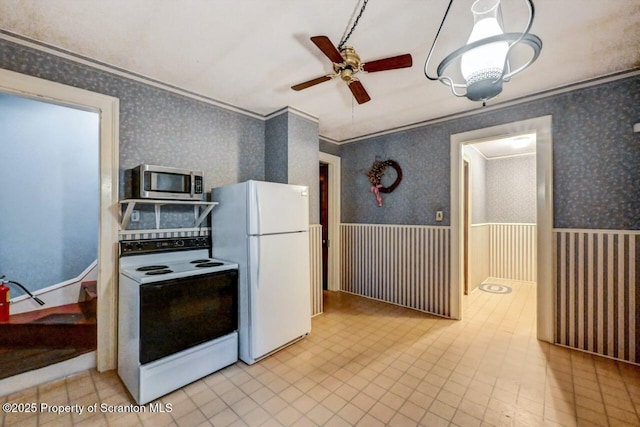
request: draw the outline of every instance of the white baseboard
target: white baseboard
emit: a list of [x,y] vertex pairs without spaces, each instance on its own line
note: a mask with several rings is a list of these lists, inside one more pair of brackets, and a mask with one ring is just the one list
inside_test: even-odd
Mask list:
[[96,367],[96,352],[92,351],[78,356],[74,358],[38,369],[30,371],[0,380],[0,396],[7,396],[25,389],[51,381],[64,378],[70,375],[94,368]]

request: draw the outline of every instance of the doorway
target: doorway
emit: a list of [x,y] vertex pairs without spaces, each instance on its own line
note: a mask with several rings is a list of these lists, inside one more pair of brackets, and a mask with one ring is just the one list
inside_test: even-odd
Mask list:
[[536,135],[536,228],[535,237],[537,245],[535,266],[537,282],[536,290],[537,300],[536,314],[538,339],[549,342],[554,342],[553,287],[553,238],[552,234],[553,220],[552,137],[552,116],[542,117],[451,135],[451,247],[451,317],[460,320],[463,316],[463,297],[464,293],[463,278],[464,271],[463,194],[463,147],[471,142],[492,139],[502,135],[517,135],[534,131]]
[[[99,149],[99,219],[97,292],[98,296],[97,319],[97,349],[92,364],[100,371],[114,369],[116,365],[116,303],[115,298],[116,276],[116,246],[118,239],[118,218],[117,214],[118,194],[118,120],[119,102],[116,98],[6,70],[0,69],[0,92],[41,100],[82,110],[100,112]],[[38,371],[38,375],[19,376],[19,380],[12,381],[15,377],[0,382],[0,394],[8,394],[15,390],[55,379],[88,368],[75,363],[61,368],[56,365]]]
[[[324,183],[320,183],[320,202],[322,205],[322,198],[326,197],[327,204],[326,215],[326,220],[327,226],[325,227],[321,208],[321,220],[323,231],[323,241],[326,240],[326,245],[323,242],[323,282],[326,280],[326,288],[324,284],[322,288],[331,291],[336,291],[340,290],[341,265],[340,264],[340,197],[341,175],[341,161],[340,157],[322,152],[319,152],[319,157],[320,165],[326,165],[326,176]],[[323,185],[326,190],[326,195],[323,196]],[[326,246],[326,258],[324,257],[325,247]]]
[[463,163],[463,219],[463,230],[464,236],[463,240],[464,274],[463,280],[464,288],[464,295],[469,295],[469,234],[470,222],[469,218],[470,202],[470,178],[469,174],[470,164],[468,160],[464,158]]
[[[5,378],[76,357],[95,350],[95,299],[91,290],[95,281],[98,238],[99,150],[99,114],[93,112],[0,92],[0,133],[4,142],[0,146],[0,187],[7,203],[0,204],[0,236],[0,264],[9,284],[11,299],[9,324],[3,324],[0,342],[0,364],[4,366],[0,378]],[[36,297],[28,298],[21,285]]]
[[[496,293],[509,293],[517,287],[522,287],[526,283],[535,289],[536,277],[536,244],[535,240],[536,222],[536,184],[535,131],[520,134],[508,135],[481,141],[470,141],[463,146],[463,211],[464,276],[465,296],[478,290]],[[468,299],[468,303],[477,298]]]
[[320,221],[322,228],[322,290],[328,290],[328,282],[327,278],[328,274],[328,253],[329,231],[329,220],[328,216],[329,208],[329,190],[328,185],[329,181],[328,170],[328,165],[325,163],[319,163],[319,172],[320,216]]

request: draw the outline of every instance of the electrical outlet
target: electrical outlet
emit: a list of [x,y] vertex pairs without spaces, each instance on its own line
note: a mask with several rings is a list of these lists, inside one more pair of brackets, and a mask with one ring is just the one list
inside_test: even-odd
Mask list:
[[131,222],[139,222],[140,220],[140,211],[136,210],[133,210],[131,214]]
[[443,211],[436,211],[436,221],[439,222],[443,221]]

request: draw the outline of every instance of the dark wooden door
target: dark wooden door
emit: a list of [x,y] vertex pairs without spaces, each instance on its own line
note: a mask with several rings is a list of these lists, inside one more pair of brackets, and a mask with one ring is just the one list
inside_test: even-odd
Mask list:
[[322,271],[323,289],[327,290],[328,286],[327,284],[328,266],[328,244],[329,246],[328,233],[329,224],[328,217],[329,196],[328,187],[328,165],[326,164],[320,163],[319,168],[319,181],[320,203],[320,220],[322,227]]

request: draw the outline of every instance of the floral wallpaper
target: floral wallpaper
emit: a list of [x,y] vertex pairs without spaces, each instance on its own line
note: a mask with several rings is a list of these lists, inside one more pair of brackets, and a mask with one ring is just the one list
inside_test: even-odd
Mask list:
[[[230,183],[253,179],[264,179],[264,121],[113,74],[57,56],[0,39],[0,67],[6,69],[117,97],[120,101],[120,144],[119,151],[120,173],[120,199],[125,197],[131,181],[128,169],[144,163],[200,170],[204,171],[206,189]],[[162,218],[164,227],[188,227],[193,225],[193,209],[166,207]],[[156,226],[153,212],[150,208],[141,208],[141,221],[130,225],[132,229],[148,228]]]
[[[553,148],[554,228],[578,228],[640,230],[640,134],[633,133],[632,126],[640,120],[640,77],[633,76],[591,87],[568,92],[462,118],[341,145],[342,167],[342,222],[353,223],[450,225],[449,211],[450,201],[450,168],[449,137],[453,134],[548,115],[553,117]],[[385,205],[379,208],[369,190],[369,186],[365,173],[376,158],[392,158],[403,166],[404,180],[394,193],[385,196]],[[444,222],[435,222],[435,210],[444,209]]]
[[287,111],[267,120],[265,132],[265,180],[300,185],[306,185],[309,189],[309,220],[311,224],[319,224],[318,144],[318,123]]
[[[260,120],[138,82],[4,40],[0,40],[0,67],[120,98],[120,157],[121,179],[125,170],[144,162],[196,169],[205,171],[205,188],[248,179],[262,179],[264,175],[264,122]],[[123,197],[126,185],[122,185],[120,192]]]
[[265,179],[275,182],[283,183],[287,183],[288,179],[288,114],[284,113],[271,118],[266,121],[265,128]]
[[[449,225],[450,161],[450,150],[445,126],[437,126],[395,133],[341,146],[342,186],[341,192],[342,202],[341,206],[342,222],[348,223]],[[403,179],[399,186],[391,193],[382,195],[383,205],[379,208],[374,194],[370,190],[371,185],[366,175],[375,160],[395,160],[402,169]],[[394,181],[395,175],[389,168],[382,180],[382,185],[386,187]],[[438,210],[444,210],[444,221],[436,223],[435,216]]]
[[[640,179],[640,134],[633,134],[632,127],[640,118],[640,77],[635,76],[527,102],[458,119],[376,137],[340,146],[338,150],[343,159],[342,221],[365,223],[449,225],[450,187],[449,138],[451,134],[547,115],[553,115],[554,203],[554,227],[559,228],[640,229],[640,200],[638,196]],[[206,188],[249,179],[265,179],[265,121],[189,98],[47,53],[0,39],[0,67],[117,97],[120,101],[120,136],[121,198],[128,184],[124,171],[143,162],[204,170]],[[393,193],[384,195],[384,206],[377,207],[365,173],[376,159],[394,159],[403,167],[403,182]],[[436,210],[444,210],[444,221],[435,221]],[[329,152],[323,140],[321,147]]]
[[288,147],[288,183],[300,185],[305,185],[309,187],[309,207],[310,223],[315,224],[319,223],[319,205],[320,201],[319,192],[319,161],[318,122],[310,120],[295,114],[288,113],[289,119]]
[[320,139],[319,144],[319,151],[337,156],[341,156],[341,145],[336,144],[332,142],[328,141],[324,139]]
[[495,159],[491,159],[486,162],[486,203],[489,223],[536,223],[536,160],[535,155],[527,155]]

